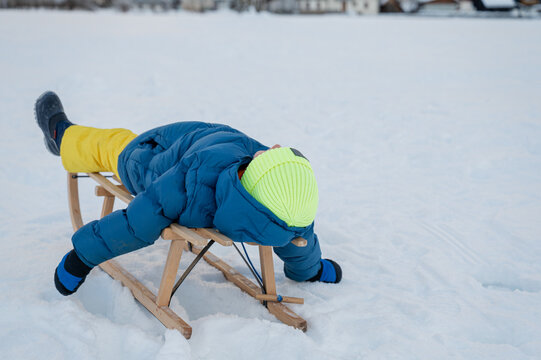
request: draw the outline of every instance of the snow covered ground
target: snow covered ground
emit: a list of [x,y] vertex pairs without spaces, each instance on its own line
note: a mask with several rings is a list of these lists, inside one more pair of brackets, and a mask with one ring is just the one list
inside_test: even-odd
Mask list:
[[[0,359],[541,359],[541,131],[541,21],[328,16],[307,17],[222,13],[204,15],[180,14],[1,11],[0,16],[0,191]],[[193,337],[187,341],[176,331],[167,330],[132,298],[128,290],[96,268],[76,295],[62,298],[53,287],[53,269],[70,246],[71,228],[67,206],[65,174],[58,159],[48,154],[33,118],[33,101],[46,89],[58,91],[73,122],[98,127],[126,127],[138,132],[174,121],[197,120],[230,124],[267,144],[294,145],[313,162],[319,184],[321,201],[316,226],[325,256],[339,261],[345,275],[341,285],[295,283],[282,276],[280,260],[276,260],[278,289],[282,294],[305,297],[305,304],[291,307],[309,322],[306,334],[285,326],[205,263],[198,266],[173,299],[172,307],[193,326]],[[155,246],[120,259],[149,287],[156,289],[168,244],[160,239]],[[83,213],[87,221],[99,216],[99,202],[93,197],[91,181],[82,180]],[[233,249],[213,250],[247,274]]]

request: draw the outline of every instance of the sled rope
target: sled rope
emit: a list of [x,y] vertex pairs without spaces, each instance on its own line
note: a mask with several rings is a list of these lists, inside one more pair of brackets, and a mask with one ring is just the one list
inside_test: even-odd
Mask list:
[[[267,293],[265,288],[262,282],[262,278],[257,270],[251,261],[244,244],[245,243],[241,243],[242,246],[247,259],[250,265],[249,267],[251,270],[253,269],[252,273],[260,285],[262,290],[262,293],[265,294]],[[276,294],[278,302],[282,302],[283,298],[280,294]],[[267,302],[263,300],[263,305],[267,307]],[[242,253],[241,256],[242,258]]]
[[[251,263],[251,261],[250,260],[250,264],[242,254],[234,242],[233,245],[238,253],[244,261],[252,273],[252,274],[259,285],[261,287],[263,294],[266,294],[265,288],[261,280],[260,279],[259,275]],[[243,246],[244,248],[244,243]]]
[[250,257],[249,256],[245,247],[244,243],[241,243],[242,246],[247,259],[250,265],[250,266],[254,271],[257,276],[257,277],[260,281],[261,284],[263,282],[262,278],[257,270],[251,261]]
[[[252,274],[262,290],[262,293],[265,294],[267,293],[261,276],[251,261],[246,249],[244,243],[241,243],[242,246],[245,254],[246,258],[244,257],[234,242],[233,245],[252,273]],[[280,302],[284,299],[281,295],[277,294],[277,298],[278,302]],[[263,304],[266,308],[267,304],[267,301],[263,301]]]

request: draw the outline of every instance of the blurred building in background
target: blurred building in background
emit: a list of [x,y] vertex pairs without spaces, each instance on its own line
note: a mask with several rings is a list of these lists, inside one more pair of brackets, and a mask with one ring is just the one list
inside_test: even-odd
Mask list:
[[439,15],[445,15],[491,13],[498,13],[502,15],[513,12],[518,16],[526,14],[541,15],[541,0],[0,0],[0,8],[26,8],[35,7],[96,10],[102,8],[114,8],[124,11],[147,8],[157,11],[183,10],[199,12],[210,11],[220,8],[229,8],[240,12],[254,9],[259,12],[264,11],[275,13],[292,14],[316,14],[339,13],[357,14],[400,13],[421,13]]

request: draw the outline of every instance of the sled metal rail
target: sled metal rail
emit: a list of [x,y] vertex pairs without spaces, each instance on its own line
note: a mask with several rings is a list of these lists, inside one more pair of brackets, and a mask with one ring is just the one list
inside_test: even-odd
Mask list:
[[[171,242],[157,296],[153,293],[114,260],[110,260],[99,265],[101,269],[130,289],[134,297],[168,328],[176,329],[187,338],[191,337],[192,328],[168,307],[171,299],[180,261],[183,250],[188,250],[198,255],[206,245],[202,257],[208,263],[222,272],[225,278],[266,306],[269,312],[273,314],[277,319],[290,326],[306,331],[308,323],[283,304],[288,303],[302,304],[305,300],[295,297],[281,296],[277,295],[275,279],[272,247],[251,243],[259,247],[259,251],[263,283],[263,289],[255,284],[208,250],[210,246],[209,240],[225,246],[232,246],[233,240],[215,230],[206,228],[192,229],[175,223],[162,231],[162,238]],[[80,176],[75,173],[68,173],[68,193],[70,212],[73,228],[77,230],[84,225],[81,215],[78,188],[78,178],[88,176],[99,184],[95,189],[95,195],[104,198],[101,214],[102,218],[112,212],[116,197],[128,205],[134,198],[115,175],[113,178],[118,184],[113,183],[100,173],[89,173],[85,176]],[[291,242],[297,246],[306,246],[306,239],[298,238]],[[182,277],[186,277],[193,265]]]

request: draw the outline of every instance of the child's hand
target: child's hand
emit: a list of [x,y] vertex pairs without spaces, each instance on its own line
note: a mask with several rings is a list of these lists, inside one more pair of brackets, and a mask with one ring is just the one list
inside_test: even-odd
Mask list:
[[[269,151],[267,150],[261,150],[257,152],[256,152],[253,157],[254,158],[255,158],[260,155],[266,151]],[[279,148],[282,146],[278,144],[276,144],[270,148],[273,149]]]

